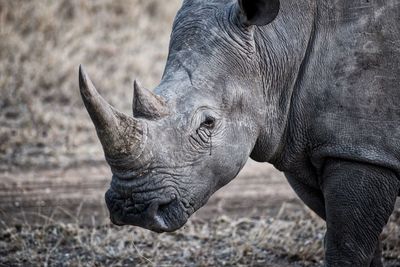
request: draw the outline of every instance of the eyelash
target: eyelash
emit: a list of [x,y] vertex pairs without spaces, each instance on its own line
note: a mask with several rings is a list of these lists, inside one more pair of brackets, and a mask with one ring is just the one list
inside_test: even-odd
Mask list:
[[211,117],[206,117],[206,119],[201,123],[200,127],[202,127],[206,128],[210,130],[214,128],[215,126],[215,118]]
[[212,155],[212,131],[215,126],[215,119],[212,117],[206,117],[206,119],[202,122],[200,126],[197,130],[196,132],[198,136],[203,143],[204,144],[208,144],[205,146],[208,146],[209,150],[209,155]]
[[196,138],[195,136],[191,136],[192,139],[199,145],[204,149],[204,148],[208,148],[209,150],[209,155],[212,155],[212,149],[213,145],[212,140],[213,135],[212,131],[213,131],[216,125],[216,120],[213,116],[207,115],[196,131]]

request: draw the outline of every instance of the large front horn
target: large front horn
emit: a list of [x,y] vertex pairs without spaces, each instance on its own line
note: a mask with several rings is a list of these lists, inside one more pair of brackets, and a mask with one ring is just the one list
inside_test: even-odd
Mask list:
[[146,129],[141,121],[118,111],[106,102],[100,95],[84,70],[82,66],[80,66],[79,73],[79,81],[81,96],[88,112],[95,126],[99,138],[103,147],[107,161],[116,168],[117,162],[124,162],[136,159],[142,152],[146,135],[144,132]]

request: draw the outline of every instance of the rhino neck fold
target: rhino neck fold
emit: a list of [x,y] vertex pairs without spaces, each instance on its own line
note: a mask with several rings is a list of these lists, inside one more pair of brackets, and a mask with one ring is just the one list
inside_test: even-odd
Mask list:
[[[260,162],[268,162],[274,165],[283,160],[286,148],[287,140],[290,140],[292,132],[291,125],[293,110],[293,106],[300,105],[301,100],[298,94],[298,90],[302,87],[303,80],[307,78],[308,67],[310,59],[313,55],[315,41],[317,34],[317,18],[318,10],[316,1],[298,1],[298,8],[290,8],[288,3],[283,2],[280,18],[275,21],[272,29],[265,28],[260,28],[261,50],[266,51],[264,61],[268,63],[263,67],[264,71],[262,75],[264,80],[264,97],[267,108],[267,114],[265,120],[265,124],[258,139],[255,147],[250,158]],[[297,25],[304,25],[299,32]],[[272,107],[269,103],[275,103]]]

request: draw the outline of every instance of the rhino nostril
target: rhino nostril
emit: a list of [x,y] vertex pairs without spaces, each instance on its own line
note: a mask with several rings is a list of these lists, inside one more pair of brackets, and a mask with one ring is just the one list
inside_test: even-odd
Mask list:
[[139,212],[143,212],[147,207],[147,205],[143,204],[135,204],[134,206],[138,213]]
[[128,199],[126,200],[125,201],[125,210],[130,213],[135,213],[135,214],[144,212],[149,205],[147,204],[135,202],[133,199]]

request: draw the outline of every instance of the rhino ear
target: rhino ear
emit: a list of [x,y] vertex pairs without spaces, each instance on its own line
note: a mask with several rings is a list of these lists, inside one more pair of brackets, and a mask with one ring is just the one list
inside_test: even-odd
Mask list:
[[270,23],[275,19],[279,12],[280,6],[280,0],[238,0],[239,8],[239,14],[240,18],[244,24],[248,26],[253,25],[262,26],[266,25]]

